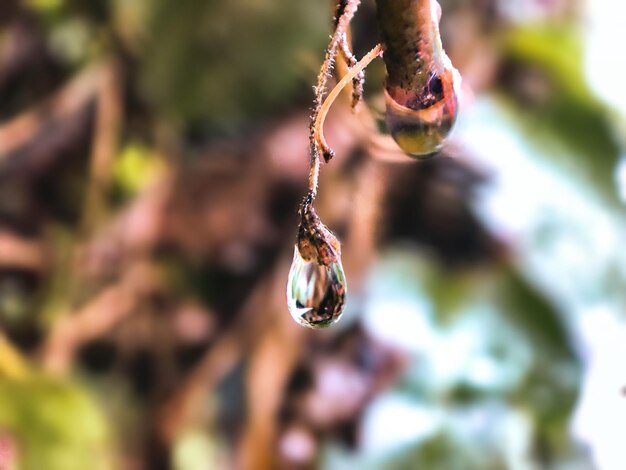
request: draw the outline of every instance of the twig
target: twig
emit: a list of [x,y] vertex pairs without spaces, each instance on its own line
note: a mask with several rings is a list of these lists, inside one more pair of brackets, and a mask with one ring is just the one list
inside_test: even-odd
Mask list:
[[65,373],[70,367],[76,350],[84,343],[100,336],[133,312],[140,300],[154,286],[149,266],[144,263],[139,263],[127,271],[124,277],[114,285],[105,289],[78,312],[57,321],[42,349],[43,363],[46,368],[58,373]]
[[247,300],[242,310],[237,316],[238,320],[225,332],[221,334],[215,345],[208,349],[201,361],[187,377],[178,389],[177,393],[162,407],[159,420],[159,430],[161,438],[167,443],[172,443],[180,431],[196,416],[204,401],[208,390],[212,390],[218,383],[237,363],[249,348],[254,348],[260,337],[259,332],[273,317],[272,313],[282,310],[282,296],[275,295],[268,298],[268,292],[273,293],[280,292],[279,285],[283,287],[284,266],[280,263],[278,268],[263,281],[258,284]]
[[282,315],[273,323],[268,324],[262,332],[257,346],[250,354],[250,361],[246,378],[248,419],[242,438],[240,452],[240,468],[248,470],[277,468],[277,455],[275,448],[277,429],[277,416],[284,397],[284,390],[304,344],[300,335],[294,333],[292,322],[288,315]]
[[119,131],[121,127],[123,118],[121,85],[117,65],[112,61],[102,68],[98,92],[96,121],[90,170],[90,178],[82,218],[83,228],[89,233],[95,222],[100,218],[105,206],[105,192],[110,180],[111,172],[119,137]]
[[316,198],[319,176],[320,152],[326,161],[330,160],[334,154],[329,147],[320,147],[320,142],[316,139],[315,124],[321,108],[327,85],[339,45],[346,30],[360,3],[360,0],[340,0],[338,4],[335,19],[335,29],[326,51],[325,58],[322,64],[317,80],[317,84],[314,89],[315,91],[314,106],[310,121],[310,147],[309,151],[310,155],[309,194],[307,198],[312,201]]
[[324,121],[329,110],[342,89],[356,77],[377,57],[381,55],[383,49],[381,44],[378,44],[353,67],[350,68],[348,72],[333,89],[328,96],[321,107],[315,121],[314,126],[315,139],[319,142],[322,148],[327,148],[328,146],[324,137],[323,128]]
[[[352,101],[351,106],[353,111],[356,111],[358,105],[363,99],[364,76],[364,72],[360,71],[352,80]],[[342,55],[346,62],[349,69],[357,65],[358,61],[351,51],[347,32],[345,32],[340,43]]]
[[43,125],[50,120],[61,120],[78,112],[95,97],[98,88],[101,65],[95,65],[84,70],[61,90],[50,99],[32,109],[27,111],[0,127],[0,165],[12,153],[23,146],[39,134]]
[[176,393],[162,408],[158,418],[159,435],[165,444],[172,444],[178,435],[199,411],[208,391],[213,389],[226,374],[236,365],[242,354],[240,334],[240,327],[236,327],[221,335],[215,344],[206,353],[199,364],[179,387]]
[[43,244],[38,241],[24,239],[5,231],[0,231],[0,268],[5,266],[14,267],[31,271],[41,271],[47,263],[47,256]]

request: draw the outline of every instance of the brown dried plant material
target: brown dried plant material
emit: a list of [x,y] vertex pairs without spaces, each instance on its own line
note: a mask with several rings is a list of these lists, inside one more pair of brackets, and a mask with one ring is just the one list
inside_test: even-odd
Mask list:
[[339,242],[332,232],[323,225],[317,214],[311,204],[307,200],[301,209],[301,221],[299,229],[297,246],[300,253],[304,260],[309,261],[315,260],[320,265],[327,266],[338,261],[340,258],[341,250]]

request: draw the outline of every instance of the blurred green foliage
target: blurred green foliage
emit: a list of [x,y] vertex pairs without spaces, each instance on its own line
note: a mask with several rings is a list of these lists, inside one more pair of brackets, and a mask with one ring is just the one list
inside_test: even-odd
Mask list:
[[330,4],[301,0],[278,2],[270,0],[236,0],[227,2],[184,0],[178,1],[158,0],[151,3],[145,39],[142,43],[142,81],[147,97],[167,116],[180,123],[192,122],[221,132],[232,131],[269,113],[289,109],[298,94],[307,91],[322,53],[328,32]]
[[113,169],[113,177],[114,191],[118,191],[124,199],[130,198],[153,182],[159,173],[164,171],[162,158],[155,154],[154,149],[139,143],[128,143],[120,152],[116,157]]
[[111,444],[108,426],[97,405],[78,385],[33,373],[21,378],[0,378],[0,428],[11,433],[18,443],[20,468],[24,470],[83,470],[87,468],[98,470],[106,470],[115,468],[110,454]]
[[[380,455],[345,451],[329,443],[323,463],[329,468],[450,469],[550,468],[577,455],[567,428],[579,393],[581,366],[571,338],[571,318],[555,300],[554,285],[535,282],[517,261],[506,258],[487,266],[453,270],[442,269],[424,252],[409,250],[396,256],[383,253],[381,266],[372,268],[377,284],[366,291],[364,305],[377,296],[408,304],[430,329],[421,337],[414,338],[406,372],[389,393],[403,396],[436,416],[445,415],[434,431]],[[328,36],[331,9],[328,2],[305,0],[205,0],[116,0],[87,3],[76,0],[29,0],[28,4],[47,28],[49,46],[68,74],[91,61],[106,59],[120,47],[128,56],[133,99],[141,97],[142,103],[132,102],[147,121],[173,124],[181,135],[200,133],[205,139],[230,133],[242,142],[266,120],[282,115],[293,108],[305,109],[312,95],[310,89]],[[608,110],[590,92],[583,73],[581,33],[574,22],[549,22],[541,25],[505,26],[499,58],[514,71],[512,80],[497,84],[498,95],[511,117],[510,128],[521,129],[529,142],[555,160],[560,171],[586,190],[616,205],[614,173],[621,151]],[[102,404],[89,397],[94,383],[53,378],[30,370],[23,374],[4,374],[7,358],[0,356],[0,430],[8,430],[18,441],[23,470],[115,469],[110,452],[117,447],[110,435],[119,429],[105,418]],[[124,203],[142,192],[166,166],[144,131],[133,136],[130,122],[112,165],[113,193]],[[176,257],[175,261],[163,263],[170,290],[198,298],[210,307],[240,275]],[[77,237],[73,227],[48,229],[58,261],[40,317],[49,327],[73,300],[64,297],[71,288],[72,253]],[[174,441],[173,465],[179,469],[204,468],[197,460],[220,460],[225,444],[213,429],[193,428]],[[9,325],[33,309],[31,298],[11,284],[0,284],[0,320]],[[59,178],[72,200],[66,205],[76,207],[77,194],[85,193]],[[438,363],[446,351],[458,362],[448,369]],[[79,304],[93,294],[94,286],[80,286]],[[515,80],[531,77],[530,91]],[[428,334],[436,338],[430,348],[422,344]],[[518,434],[502,438],[509,424]],[[136,403],[125,397],[120,407]],[[523,446],[518,456],[510,447]],[[464,334],[474,340],[466,345]]]
[[591,92],[584,76],[582,39],[577,25],[548,23],[544,25],[534,25],[507,30],[504,43],[506,57],[513,62],[542,75],[546,83],[541,101],[534,103],[524,95],[518,98],[521,102],[511,112],[522,125],[529,140],[544,150],[552,153],[565,171],[572,172],[582,180],[593,184],[602,196],[614,204],[618,203],[613,183],[615,169],[620,157],[620,147],[614,128],[615,124],[610,121],[608,110]]

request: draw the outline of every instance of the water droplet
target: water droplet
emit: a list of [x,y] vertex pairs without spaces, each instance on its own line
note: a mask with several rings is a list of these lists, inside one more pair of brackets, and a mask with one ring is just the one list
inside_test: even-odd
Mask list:
[[458,112],[458,99],[452,83],[446,85],[445,80],[435,79],[440,82],[444,91],[433,103],[426,107],[419,109],[419,105],[408,103],[409,106],[400,103],[391,97],[388,92],[385,92],[386,106],[386,112],[385,117],[388,129],[390,133],[400,148],[411,156],[422,158],[428,157],[440,150],[454,126]]
[[343,311],[346,292],[346,281],[343,269],[340,261],[332,262],[327,266],[321,265],[315,260],[308,261],[302,258],[296,245],[294,252],[294,256],[288,279],[287,290],[287,299],[289,311],[294,319],[301,325],[315,329],[328,327],[338,321]]

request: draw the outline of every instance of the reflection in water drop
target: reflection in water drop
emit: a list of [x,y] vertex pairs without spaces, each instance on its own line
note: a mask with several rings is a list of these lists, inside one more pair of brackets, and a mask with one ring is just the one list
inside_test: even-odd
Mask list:
[[431,106],[423,109],[413,109],[403,106],[390,97],[388,93],[385,93],[386,103],[386,122],[390,133],[400,148],[411,156],[423,158],[431,156],[441,148],[452,129],[456,120],[458,104],[456,93],[452,92]]
[[320,265],[316,260],[308,261],[302,258],[296,245],[287,285],[287,301],[290,313],[299,324],[314,329],[327,327],[338,321],[344,309],[344,303],[346,291],[346,280],[340,261],[333,262],[328,266]]

